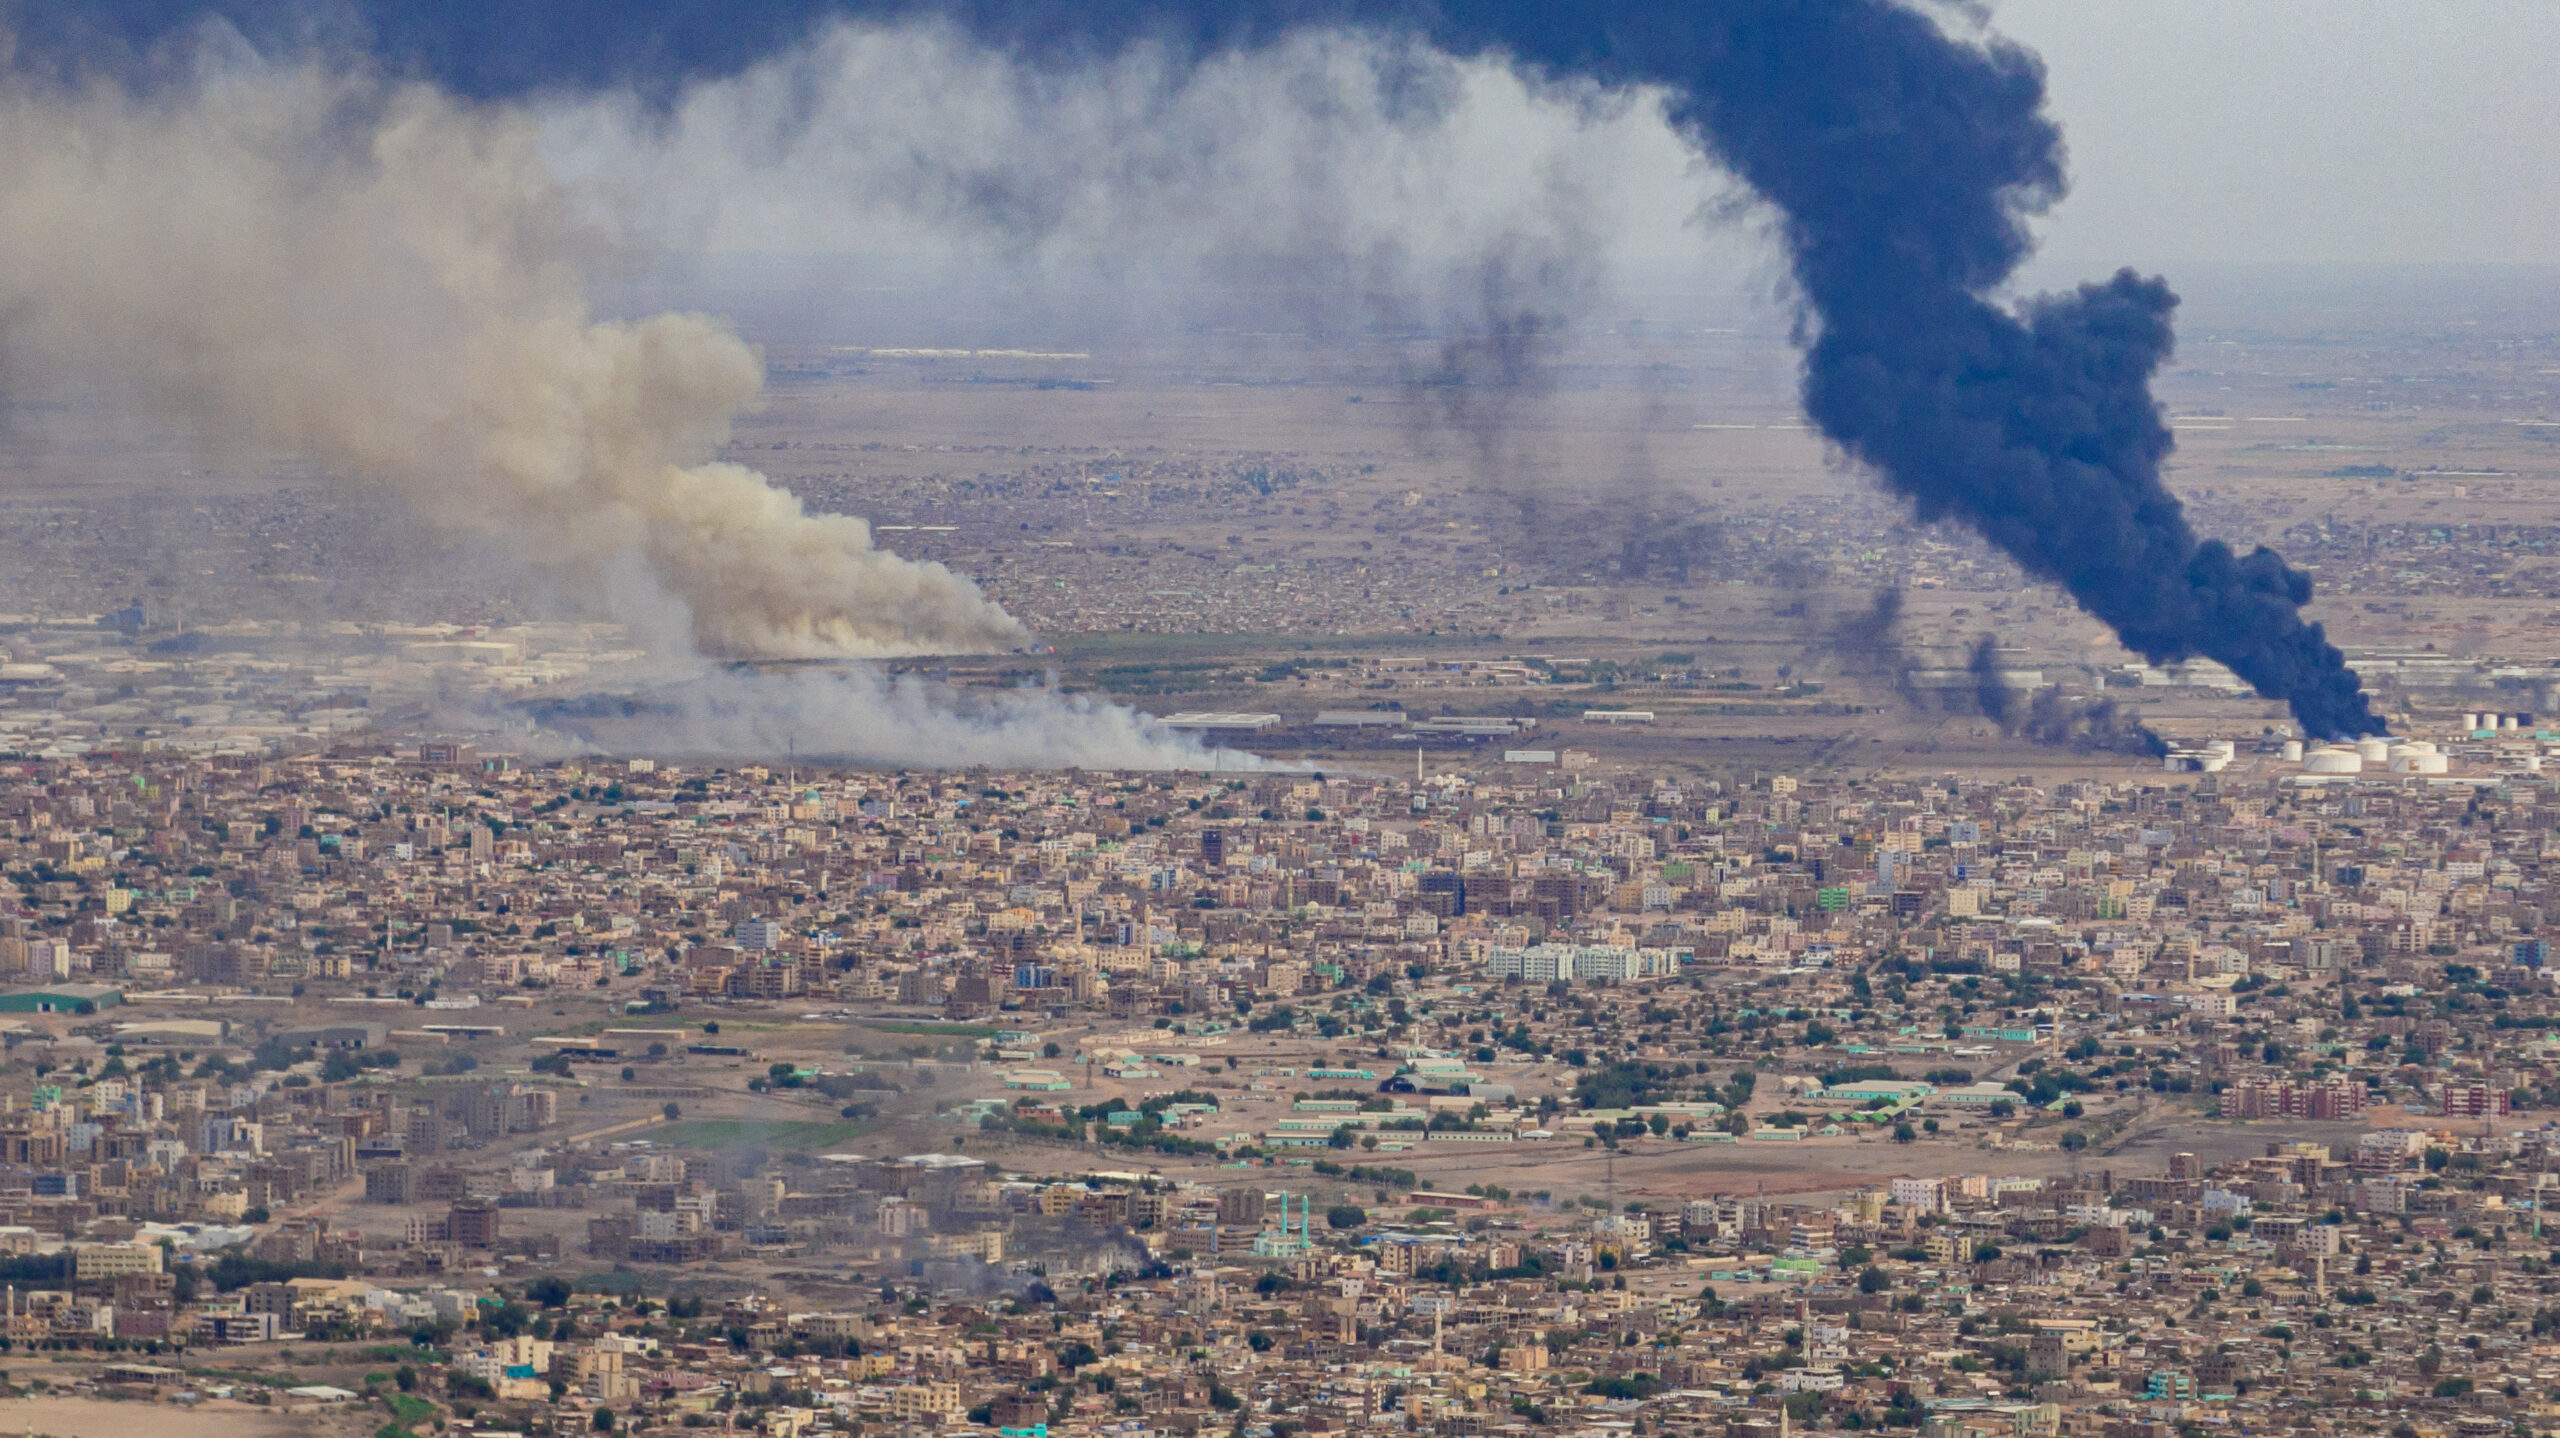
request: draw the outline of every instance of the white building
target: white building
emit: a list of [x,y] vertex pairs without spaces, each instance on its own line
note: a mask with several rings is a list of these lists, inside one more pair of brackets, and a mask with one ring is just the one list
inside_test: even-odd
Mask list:
[[1539,944],[1521,948],[1493,947],[1487,957],[1487,970],[1495,979],[1517,977],[1529,983],[1602,979],[1627,980],[1668,976],[1678,973],[1684,957],[1679,950],[1586,945]]

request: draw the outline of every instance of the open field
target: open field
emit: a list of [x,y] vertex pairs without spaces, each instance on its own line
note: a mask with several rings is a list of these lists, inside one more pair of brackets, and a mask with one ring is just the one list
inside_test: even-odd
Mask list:
[[178,1408],[151,1402],[37,1394],[0,1401],[0,1418],[10,1429],[51,1438],[164,1438],[177,1431],[195,1438],[333,1438],[365,1432],[375,1425],[365,1422],[367,1410],[354,1405],[336,1406],[301,1404],[292,1411],[215,1399]]

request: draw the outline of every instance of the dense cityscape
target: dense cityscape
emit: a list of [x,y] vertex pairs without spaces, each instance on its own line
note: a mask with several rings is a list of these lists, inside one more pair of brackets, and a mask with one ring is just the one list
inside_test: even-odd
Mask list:
[[900,776],[607,762],[536,766],[458,746],[341,748],[291,759],[30,762],[6,776],[7,1173],[10,1381],[222,1402],[376,1405],[393,1426],[1009,1430],[1532,1431],[1914,1427],[1933,1434],[2153,1433],[2204,1425],[2485,1432],[2534,1423],[2552,1378],[2540,1203],[2551,1166],[2555,1074],[2538,740],[2488,731],[2442,747],[2445,773],[2341,776],[2254,754],[2220,773],[2058,784],[1927,779],[1672,781],[1613,764],[1484,779],[979,772]]
[[0,1432],[50,1438],[824,1438],[2560,1438],[2560,759],[2560,327],[2552,4],[1604,0],[1585,5],[844,0],[9,0],[0,60]]

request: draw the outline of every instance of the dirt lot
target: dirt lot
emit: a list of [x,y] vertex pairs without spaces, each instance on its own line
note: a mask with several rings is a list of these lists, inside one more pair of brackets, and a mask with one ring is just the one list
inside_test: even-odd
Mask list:
[[180,1406],[157,1402],[37,1394],[0,1402],[0,1426],[53,1438],[164,1438],[173,1431],[183,1431],[191,1438],[340,1438],[368,1430],[365,1410],[356,1405],[297,1405],[289,1410],[214,1399]]

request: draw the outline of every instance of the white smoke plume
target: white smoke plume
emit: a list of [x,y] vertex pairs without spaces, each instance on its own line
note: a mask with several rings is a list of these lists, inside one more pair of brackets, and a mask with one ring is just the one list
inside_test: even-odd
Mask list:
[[1272,767],[1256,755],[1204,747],[1194,736],[1165,728],[1150,716],[1087,695],[1068,695],[1043,686],[998,690],[956,688],[863,665],[840,669],[699,673],[576,712],[537,713],[519,737],[529,748],[557,753],[638,753],[673,757],[792,754],[809,761],[921,767],[1075,767],[1116,770],[1189,769],[1234,772]]
[[275,67],[236,59],[205,63],[191,82],[145,98],[108,85],[70,92],[16,82],[0,98],[0,341],[18,390],[60,380],[115,387],[226,448],[294,457],[391,490],[423,513],[574,581],[628,587],[630,569],[682,606],[692,647],[722,656],[825,657],[1000,651],[1025,644],[1026,631],[963,577],[874,548],[862,519],[816,514],[748,468],[708,460],[762,386],[757,353],[716,321],[683,313],[609,324],[590,316],[580,277],[583,242],[521,111],[470,108],[421,88],[388,89],[320,67]]

